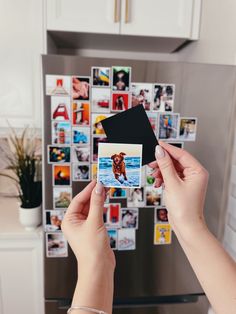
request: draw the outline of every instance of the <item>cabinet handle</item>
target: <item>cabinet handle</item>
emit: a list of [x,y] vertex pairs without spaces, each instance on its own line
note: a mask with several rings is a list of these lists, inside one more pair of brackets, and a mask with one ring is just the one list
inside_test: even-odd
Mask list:
[[125,4],[125,23],[129,23],[129,0],[124,0],[126,1]]
[[115,1],[114,6],[114,22],[116,23],[120,22],[120,18],[119,14],[118,3],[119,0],[113,0]]

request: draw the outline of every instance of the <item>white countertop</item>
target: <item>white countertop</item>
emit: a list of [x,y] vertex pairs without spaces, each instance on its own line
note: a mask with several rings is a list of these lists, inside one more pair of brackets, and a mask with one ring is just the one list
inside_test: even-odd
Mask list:
[[19,215],[18,211],[19,205],[17,198],[11,197],[2,197],[1,195],[0,200],[0,241],[1,239],[5,239],[18,238],[16,239],[22,238],[26,239],[27,238],[35,239],[37,238],[41,238],[43,233],[42,230],[42,226],[39,226],[36,230],[30,231],[26,231],[19,221]]

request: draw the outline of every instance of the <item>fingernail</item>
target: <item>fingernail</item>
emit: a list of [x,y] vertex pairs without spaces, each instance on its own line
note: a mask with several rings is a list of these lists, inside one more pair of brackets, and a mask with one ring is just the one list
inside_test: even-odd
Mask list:
[[101,195],[103,191],[104,187],[102,183],[101,182],[97,182],[95,189],[96,194]]
[[163,158],[165,155],[165,153],[163,149],[160,145],[158,145],[156,146],[155,155],[157,159],[159,159]]

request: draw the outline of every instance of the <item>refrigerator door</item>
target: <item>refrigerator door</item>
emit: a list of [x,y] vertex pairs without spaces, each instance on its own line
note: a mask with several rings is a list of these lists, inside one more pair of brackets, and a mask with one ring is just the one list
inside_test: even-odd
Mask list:
[[[185,148],[196,156],[208,170],[214,180],[210,180],[206,202],[205,213],[210,229],[216,233],[221,210],[222,199],[224,191],[224,177],[227,171],[230,149],[230,137],[233,130],[232,111],[234,103],[233,94],[235,83],[235,67],[196,64],[108,59],[90,58],[84,58],[76,56],[67,56],[50,55],[42,57],[43,65],[43,76],[45,85],[45,74],[84,75],[90,75],[91,66],[102,66],[123,65],[132,67],[132,81],[141,82],[167,82],[176,84],[176,91],[174,112],[178,112],[183,116],[198,117],[198,128],[197,141],[193,143],[186,143]],[[140,209],[139,228],[136,233],[137,241],[135,251],[123,251],[116,252],[117,265],[115,276],[115,297],[117,301],[129,298],[188,295],[201,294],[202,290],[198,281],[174,234],[172,244],[163,246],[153,246],[154,228],[154,211],[150,208]],[[46,300],[55,299],[71,299],[76,281],[76,263],[71,251],[69,251],[69,258],[45,259],[45,296]],[[44,95],[44,209],[52,209],[52,201],[51,166],[47,164],[46,146],[51,140],[50,97]],[[74,195],[86,185],[73,182],[73,191]]]

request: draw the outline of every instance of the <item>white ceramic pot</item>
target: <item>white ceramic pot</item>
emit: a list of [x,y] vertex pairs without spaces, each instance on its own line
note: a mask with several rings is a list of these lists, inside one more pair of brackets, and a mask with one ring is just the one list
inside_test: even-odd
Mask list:
[[33,208],[24,208],[20,207],[19,210],[19,217],[20,223],[24,226],[25,230],[30,231],[35,230],[41,223],[42,219],[41,204],[40,206]]

